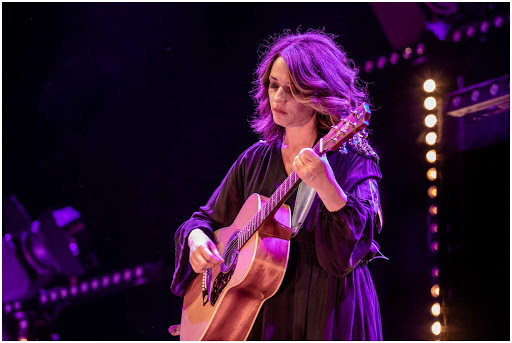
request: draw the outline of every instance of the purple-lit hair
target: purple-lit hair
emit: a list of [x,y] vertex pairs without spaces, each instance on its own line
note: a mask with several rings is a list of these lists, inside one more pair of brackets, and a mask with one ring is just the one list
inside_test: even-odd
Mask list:
[[326,134],[332,125],[337,124],[341,118],[346,117],[351,110],[368,100],[368,95],[366,89],[358,86],[357,70],[353,69],[353,62],[346,57],[346,53],[334,41],[335,36],[319,30],[309,30],[304,33],[298,32],[294,34],[287,30],[282,34],[274,37],[271,43],[265,46],[256,70],[256,75],[253,88],[251,92],[257,106],[254,117],[251,122],[251,126],[267,143],[272,144],[283,135],[284,129],[273,121],[268,93],[270,71],[275,60],[280,56],[284,59],[288,68],[292,95],[298,101],[313,108],[317,117],[317,133]]

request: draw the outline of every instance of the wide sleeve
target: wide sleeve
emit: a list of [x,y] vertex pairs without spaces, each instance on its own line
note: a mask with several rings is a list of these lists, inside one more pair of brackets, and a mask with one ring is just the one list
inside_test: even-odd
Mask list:
[[189,254],[188,237],[191,231],[195,229],[200,229],[214,241],[213,231],[231,225],[242,206],[244,202],[244,161],[243,156],[240,156],[230,169],[222,182],[211,196],[207,203],[203,206],[178,228],[174,236],[175,246],[175,269],[171,286],[172,293],[178,296],[184,296],[186,290],[191,282],[197,274],[193,270],[189,262]]
[[373,159],[357,154],[351,154],[341,166],[334,167],[339,184],[344,190],[348,197],[346,205],[338,211],[332,212],[328,211],[322,203],[316,220],[315,243],[318,260],[322,267],[331,273],[339,277],[343,277],[351,271],[367,254],[375,256],[375,248],[379,246],[373,240],[375,231],[380,232],[382,221],[377,183],[382,178],[377,162]]

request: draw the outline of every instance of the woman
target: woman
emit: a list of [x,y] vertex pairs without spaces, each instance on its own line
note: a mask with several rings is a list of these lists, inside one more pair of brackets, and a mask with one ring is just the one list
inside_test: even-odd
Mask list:
[[[249,195],[256,193],[269,197],[293,169],[305,183],[317,192],[301,231],[292,239],[289,262],[285,277],[279,291],[264,303],[248,339],[257,340],[382,340],[382,333],[379,307],[374,285],[366,264],[379,250],[373,237],[382,227],[377,183],[381,177],[377,156],[363,137],[351,140],[345,147],[322,158],[311,149],[317,141],[352,110],[368,98],[366,92],[356,85],[356,71],[351,68],[345,54],[329,34],[319,31],[309,31],[303,34],[286,32],[267,47],[259,64],[253,94],[258,107],[251,127],[266,140],[255,144],[242,153],[207,203],[177,230],[175,235],[176,249],[176,267],[171,290],[181,297],[195,275],[224,261],[213,243],[213,231],[230,225]],[[286,202],[293,210],[296,196],[295,192]]]

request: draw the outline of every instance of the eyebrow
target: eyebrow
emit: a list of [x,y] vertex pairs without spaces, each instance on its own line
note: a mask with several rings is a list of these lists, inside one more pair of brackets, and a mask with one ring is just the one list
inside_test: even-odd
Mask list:
[[[279,80],[275,77],[271,75],[270,74],[269,78],[275,81],[277,81]],[[289,85],[291,83],[287,82],[286,85]]]

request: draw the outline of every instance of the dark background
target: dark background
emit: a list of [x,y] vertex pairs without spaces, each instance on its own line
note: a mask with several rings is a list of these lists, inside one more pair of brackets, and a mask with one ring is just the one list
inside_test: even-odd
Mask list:
[[[176,228],[207,200],[239,154],[258,139],[248,126],[254,107],[249,94],[258,57],[258,47],[271,35],[287,29],[325,27],[325,31],[339,36],[338,41],[357,65],[363,66],[365,60],[405,48],[393,46],[370,4],[249,3],[239,4],[127,3],[53,4],[3,3],[3,141],[3,198],[14,193],[35,220],[44,209],[71,206],[82,213],[101,266],[93,273],[108,272],[144,262],[164,262],[164,280],[64,308],[55,322],[55,330],[64,340],[168,340],[167,326],[179,323],[182,302],[169,291],[174,259],[173,235]],[[421,340],[433,338],[429,329],[434,319],[430,313],[431,258],[427,240],[427,188],[424,134],[423,81],[430,77],[437,81],[439,98],[458,88],[457,76],[466,86],[509,73],[509,19],[505,17],[505,28],[458,43],[439,39],[427,29],[409,46],[422,42],[427,47],[424,54],[371,73],[360,73],[370,90],[373,108],[370,142],[380,156],[383,179],[379,185],[384,215],[384,228],[378,240],[389,261],[380,260],[370,263],[380,302],[385,340]],[[424,5],[416,5],[425,15],[424,22],[444,19],[452,28],[499,13],[509,13],[509,4],[458,4],[457,14],[443,18],[435,15]],[[508,267],[501,281],[508,281]],[[501,308],[496,315],[508,316]]]

